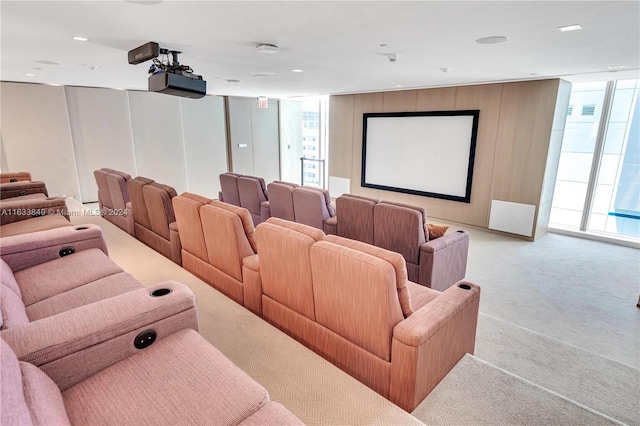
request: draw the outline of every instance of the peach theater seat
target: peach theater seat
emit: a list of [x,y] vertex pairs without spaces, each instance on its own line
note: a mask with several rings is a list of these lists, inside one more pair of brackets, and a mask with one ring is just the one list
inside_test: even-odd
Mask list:
[[263,318],[270,322],[397,405],[410,412],[420,403],[465,354],[474,351],[480,292],[480,288],[473,283],[460,282],[441,293],[407,280],[406,263],[400,254],[357,241],[335,236],[325,236],[321,230],[275,218],[271,218],[256,228],[259,253],[260,272],[263,291],[262,300]]
[[107,168],[94,171],[94,175],[98,188],[98,200],[101,213],[101,216],[113,223],[133,236],[135,234],[134,219],[128,186],[127,182],[131,179],[130,175],[126,173]]
[[145,177],[137,177],[127,182],[131,199],[134,221],[135,237],[142,242],[181,266],[181,243],[172,202],[172,198],[177,195],[175,189],[167,185],[161,184]]
[[[81,424],[146,425],[206,424],[227,425],[249,424],[258,425],[301,425],[300,420],[280,404],[271,401],[267,390],[251,378],[194,330],[184,326],[145,348],[123,357],[110,365],[95,367],[92,362],[102,354],[117,351],[119,346],[108,341],[104,348],[82,350],[73,355],[73,362],[64,362],[45,371],[32,363],[22,361],[6,341],[0,342],[1,360],[1,424],[8,425],[54,424],[59,425]],[[60,371],[74,379],[65,381],[58,379]],[[132,338],[125,346],[134,349]],[[84,366],[94,367],[82,372]]]
[[32,180],[32,176],[31,176],[30,172],[2,172],[0,175],[0,184],[6,183],[21,182],[23,181],[28,182]]
[[195,194],[184,193],[172,199],[182,245],[182,266],[233,300],[259,315],[261,311],[261,288],[253,222],[250,214],[246,209],[216,200],[212,200]]

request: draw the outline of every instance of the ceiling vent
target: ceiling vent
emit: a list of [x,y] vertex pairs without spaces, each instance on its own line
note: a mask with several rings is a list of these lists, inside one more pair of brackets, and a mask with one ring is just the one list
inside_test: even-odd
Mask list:
[[269,44],[258,44],[255,49],[256,49],[256,52],[267,54],[273,54],[277,53],[281,50],[280,49],[277,45]]

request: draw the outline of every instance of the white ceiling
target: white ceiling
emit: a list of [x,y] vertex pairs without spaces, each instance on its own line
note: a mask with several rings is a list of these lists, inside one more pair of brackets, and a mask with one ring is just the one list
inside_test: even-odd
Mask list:
[[[147,4],[143,1],[2,1],[0,5],[1,23],[1,80],[146,90],[148,63],[128,65],[127,52],[149,41],[156,41],[163,47],[182,51],[179,62],[190,66],[207,81],[208,94],[283,97],[393,90],[408,88],[445,86],[491,82],[561,77],[571,81],[606,79],[639,78],[640,58],[640,1],[250,1],[152,1]],[[254,47],[259,43],[277,44],[281,51],[272,55],[257,53]],[[507,43],[482,45],[474,40],[489,36],[507,36]],[[579,23],[583,30],[561,33],[557,27]],[[72,36],[88,36],[89,42],[73,41]],[[390,62],[385,54],[399,54],[397,62]],[[610,72],[610,66],[623,66],[622,71]],[[292,73],[291,69],[303,69],[302,73]],[[228,79],[241,80],[237,83],[227,83]]]

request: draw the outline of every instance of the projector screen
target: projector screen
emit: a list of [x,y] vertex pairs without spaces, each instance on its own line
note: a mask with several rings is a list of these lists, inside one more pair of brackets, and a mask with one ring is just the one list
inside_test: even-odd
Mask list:
[[470,203],[471,188],[479,114],[479,110],[459,111],[409,112],[393,113],[363,113],[363,138],[361,186],[366,187],[445,199]]

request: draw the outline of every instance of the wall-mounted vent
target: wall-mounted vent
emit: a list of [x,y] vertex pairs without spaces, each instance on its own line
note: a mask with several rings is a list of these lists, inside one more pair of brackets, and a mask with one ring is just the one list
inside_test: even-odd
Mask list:
[[582,110],[582,116],[593,116],[595,113],[595,109],[596,105],[595,104],[591,104],[589,105],[583,105]]
[[567,111],[567,116],[571,116],[573,112],[573,105],[569,105]]

